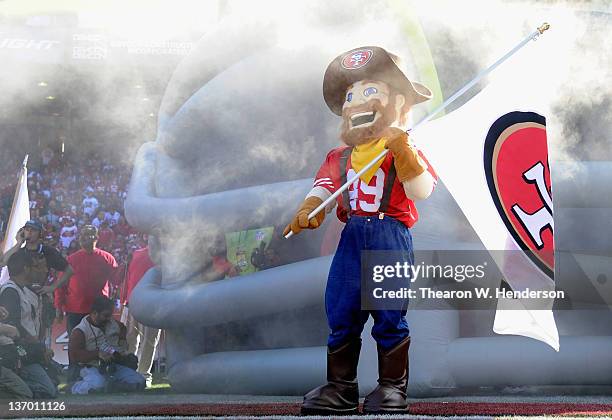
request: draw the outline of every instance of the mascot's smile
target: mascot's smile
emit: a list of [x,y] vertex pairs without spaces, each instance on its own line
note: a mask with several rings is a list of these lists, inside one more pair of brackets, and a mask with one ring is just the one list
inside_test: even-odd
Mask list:
[[367,112],[359,112],[354,114],[350,116],[350,129],[358,126],[369,125],[373,123],[378,115],[377,111],[369,111]]

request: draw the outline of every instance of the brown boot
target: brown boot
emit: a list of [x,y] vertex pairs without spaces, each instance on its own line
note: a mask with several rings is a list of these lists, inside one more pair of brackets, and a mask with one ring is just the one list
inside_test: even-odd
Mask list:
[[359,402],[359,395],[357,379],[357,368],[361,346],[361,339],[357,339],[347,343],[332,352],[328,348],[327,359],[327,377],[328,383],[312,390],[304,396],[304,401],[301,408],[301,415],[333,415],[356,414]]
[[409,370],[408,363],[408,351],[410,343],[410,336],[391,349],[385,352],[378,346],[378,365],[379,377],[378,381],[379,385],[370,393],[365,398],[363,408],[365,413],[391,413],[406,412],[408,407],[406,394]]

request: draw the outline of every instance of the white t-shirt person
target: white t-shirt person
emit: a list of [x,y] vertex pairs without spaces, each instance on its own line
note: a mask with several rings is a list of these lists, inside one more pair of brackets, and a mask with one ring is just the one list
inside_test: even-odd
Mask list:
[[73,224],[72,226],[63,226],[60,232],[60,240],[61,244],[64,249],[68,249],[70,246],[72,242],[76,237],[77,231],[77,226]]
[[93,195],[85,198],[82,203],[83,207],[83,212],[89,216],[90,217],[94,215],[99,205],[98,201]]

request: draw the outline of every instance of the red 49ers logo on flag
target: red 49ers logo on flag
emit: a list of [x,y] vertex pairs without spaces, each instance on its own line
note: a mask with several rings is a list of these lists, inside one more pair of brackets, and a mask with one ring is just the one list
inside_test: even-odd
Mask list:
[[490,128],[485,141],[484,156],[484,164],[488,187],[497,209],[509,232],[517,243],[540,269],[553,279],[554,271],[554,229],[551,184],[548,158],[545,118],[533,112],[511,112],[497,119]]
[[348,70],[352,70],[360,68],[364,66],[369,62],[373,55],[372,50],[367,49],[363,49],[350,52],[344,56],[341,62],[342,67]]

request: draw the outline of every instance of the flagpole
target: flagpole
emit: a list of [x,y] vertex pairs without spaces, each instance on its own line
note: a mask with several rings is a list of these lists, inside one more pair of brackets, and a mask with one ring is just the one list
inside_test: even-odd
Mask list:
[[[468,90],[519,50],[530,41],[535,40],[547,30],[551,27],[548,23],[544,23],[503,56],[490,66],[479,73],[470,81],[410,129],[407,130],[407,133],[413,132],[421,125],[429,121]],[[343,185],[308,215],[308,221],[314,217],[332,202],[363,174],[375,165],[379,161],[386,156],[389,151],[385,149],[353,176]],[[293,236],[295,232],[291,231],[285,236],[286,240]]]
[[24,170],[26,173],[26,181],[27,179],[27,165],[29,156],[30,155],[26,154],[23,161],[19,174],[14,195],[8,222],[7,222],[6,226],[6,230],[2,250],[3,255],[8,249],[7,246],[8,242],[9,228],[13,219],[15,212],[15,208],[17,204],[17,198],[19,191],[20,187],[20,183]]

